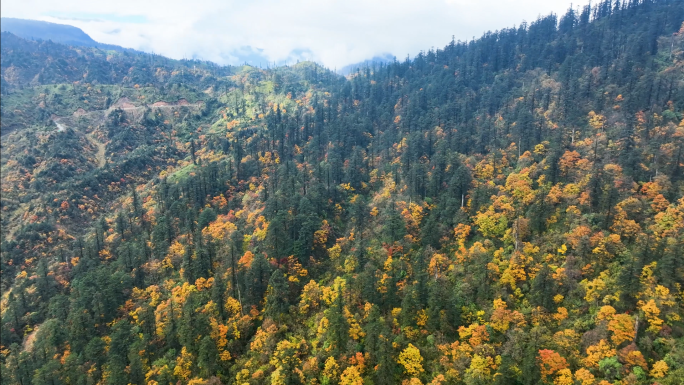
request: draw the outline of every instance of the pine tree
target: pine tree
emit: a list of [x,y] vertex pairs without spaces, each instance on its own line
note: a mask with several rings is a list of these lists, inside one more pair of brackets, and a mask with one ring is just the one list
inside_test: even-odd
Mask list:
[[277,320],[282,320],[285,315],[287,315],[289,309],[288,296],[287,294],[288,290],[288,286],[283,273],[280,269],[276,269],[271,275],[269,280],[264,314],[267,316]]

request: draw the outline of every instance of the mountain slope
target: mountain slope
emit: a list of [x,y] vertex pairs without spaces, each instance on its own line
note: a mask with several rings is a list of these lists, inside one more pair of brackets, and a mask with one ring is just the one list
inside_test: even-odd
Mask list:
[[[179,61],[149,54],[105,51],[95,48],[80,48],[47,41],[27,41],[7,32],[2,32],[2,52],[0,67],[2,79],[2,94],[17,94],[3,99],[1,128],[3,135],[13,130],[44,124],[46,118],[54,114],[61,115],[74,113],[79,107],[85,110],[107,108],[116,101],[111,93],[89,90],[89,86],[114,85],[131,89],[161,89],[165,86],[185,87],[183,83],[204,90],[212,86],[226,88],[226,84],[215,78],[232,73],[231,67],[219,67],[211,63],[196,61]],[[50,85],[61,85],[56,92],[57,100],[42,100],[49,94],[48,89],[57,87],[40,87]],[[91,92],[76,94],[78,88],[87,83],[84,89]],[[62,98],[67,88],[71,97]],[[163,91],[156,94],[167,94]],[[44,98],[37,102],[36,98]]]
[[[53,109],[64,131],[35,119],[3,136],[2,329],[4,384],[75,383],[398,384],[679,384],[684,374],[684,326],[682,322],[684,226],[684,12],[679,1],[607,2],[486,35],[474,42],[457,42],[407,61],[363,68],[346,79],[310,63],[272,69],[193,67],[169,61],[175,75],[158,77],[167,67],[138,58],[130,59],[149,82],[135,83],[123,76],[91,83],[30,85],[29,76],[20,77],[15,90],[3,98],[3,115],[10,105]],[[14,49],[3,52],[3,62],[22,70],[21,58],[31,57],[35,74],[64,55],[84,69],[106,64],[99,50],[86,55],[62,47],[43,57],[41,47],[18,41]],[[95,158],[97,143],[105,144],[105,167]]]
[[79,28],[69,25],[34,20],[11,18],[4,17],[0,19],[1,32],[8,32],[25,39],[30,40],[36,40],[49,41],[73,46],[94,47],[106,50],[125,51],[134,52],[134,50],[129,48],[125,48],[115,45],[111,45],[97,42]]
[[372,59],[368,59],[361,62],[348,65],[341,68],[338,72],[339,73],[345,76],[358,71],[359,69],[367,67],[379,66],[381,64],[385,64],[390,63],[396,59],[393,55],[389,54],[385,54],[378,56],[374,56]]
[[98,43],[80,29],[72,26],[41,21],[11,18],[3,18],[0,21],[2,32],[6,31],[23,38],[33,40],[48,40],[69,45],[75,45],[95,47]]

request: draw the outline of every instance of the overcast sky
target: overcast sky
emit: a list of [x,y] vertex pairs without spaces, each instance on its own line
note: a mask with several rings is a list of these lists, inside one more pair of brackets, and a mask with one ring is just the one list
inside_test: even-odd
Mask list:
[[119,0],[115,1],[71,0],[3,0],[0,4],[2,16],[49,21],[79,27],[97,41],[157,53],[174,58],[199,58],[223,64],[241,64],[245,59],[257,65],[259,61],[292,62],[298,60],[313,60],[332,68],[362,61],[377,55],[391,54],[401,59],[432,47],[444,47],[454,35],[457,40],[468,40],[487,31],[518,25],[524,20],[533,21],[537,16],[552,13],[563,15],[571,5],[568,0],[345,0],[184,0]]

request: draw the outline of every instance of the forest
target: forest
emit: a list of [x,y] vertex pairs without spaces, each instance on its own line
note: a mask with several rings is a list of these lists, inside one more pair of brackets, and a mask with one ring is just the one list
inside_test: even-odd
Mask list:
[[681,0],[607,0],[559,15],[551,15],[386,64],[361,66],[345,77],[312,62],[268,68],[216,65],[212,63],[25,40],[3,31],[1,53],[1,280],[0,383],[10,385],[180,384],[463,385],[678,385],[684,377],[684,10]]

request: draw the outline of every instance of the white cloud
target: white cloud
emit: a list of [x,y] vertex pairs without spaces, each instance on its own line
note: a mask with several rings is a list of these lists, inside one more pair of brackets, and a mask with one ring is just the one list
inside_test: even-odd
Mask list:
[[167,0],[121,0],[114,2],[75,0],[3,0],[0,6],[3,16],[43,20],[73,25],[82,29],[97,41],[157,53],[174,58],[196,57],[224,64],[236,64],[249,56],[251,61],[265,60],[278,62],[311,59],[330,67],[340,67],[384,53],[391,53],[401,59],[432,47],[444,47],[454,35],[457,40],[468,40],[487,31],[519,25],[523,20],[532,21],[538,16],[554,12],[561,15],[570,7],[568,0],[424,0],[420,1],[398,0],[294,0],[286,1],[264,0],[239,1],[231,0],[201,0],[189,1]]

